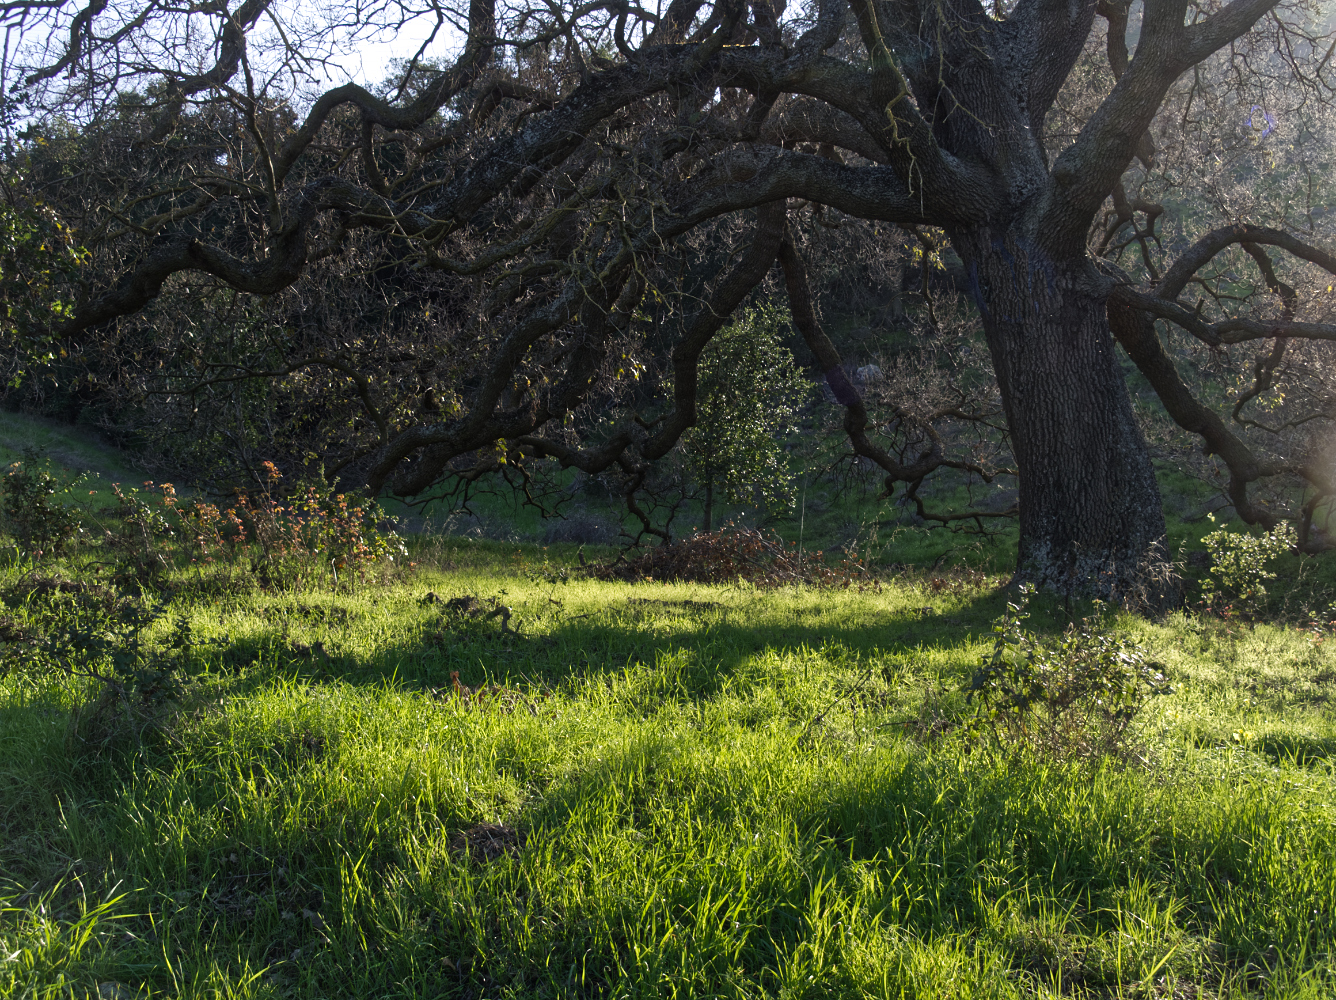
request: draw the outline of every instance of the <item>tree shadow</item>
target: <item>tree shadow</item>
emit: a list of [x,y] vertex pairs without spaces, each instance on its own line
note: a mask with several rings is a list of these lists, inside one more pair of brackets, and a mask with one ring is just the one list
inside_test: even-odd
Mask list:
[[1268,736],[1260,740],[1257,746],[1257,750],[1268,757],[1274,765],[1290,763],[1300,767],[1318,767],[1336,758],[1336,738],[1330,737],[1322,738],[1282,734]]
[[949,613],[937,613],[929,607],[862,611],[856,615],[832,614],[819,604],[760,614],[758,607],[655,596],[649,590],[584,614],[517,608],[513,619],[436,611],[415,624],[409,636],[387,643],[368,655],[339,653],[337,636],[325,644],[286,643],[276,636],[267,650],[256,645],[224,651],[224,658],[239,663],[269,661],[311,680],[333,680],[355,684],[383,683],[388,677],[404,687],[424,689],[490,684],[550,686],[614,674],[670,656],[679,662],[681,682],[694,697],[711,697],[742,664],[765,651],[821,651],[829,659],[852,665],[869,656],[910,658],[971,645],[990,635],[991,621],[1004,609],[1006,594],[987,590],[957,602]]

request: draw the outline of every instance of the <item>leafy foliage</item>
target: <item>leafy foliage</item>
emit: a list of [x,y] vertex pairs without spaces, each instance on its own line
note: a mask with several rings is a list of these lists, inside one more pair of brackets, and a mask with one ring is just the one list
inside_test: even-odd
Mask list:
[[2,510],[5,528],[12,535],[20,549],[35,558],[59,552],[68,546],[80,532],[80,507],[69,499],[75,488],[87,480],[86,474],[64,479],[52,473],[50,466],[39,467],[39,456],[35,451],[26,450],[24,461],[13,463],[0,484]]
[[188,615],[176,618],[170,631],[157,626],[168,617],[167,599],[140,593],[133,597],[120,588],[30,573],[4,595],[7,603],[23,607],[24,626],[10,629],[12,642],[4,647],[4,666],[33,679],[56,676],[78,693],[69,735],[75,743],[101,752],[143,750],[146,735],[162,732],[187,688],[190,665],[198,642]]
[[1220,529],[1205,536],[1203,540],[1211,556],[1212,564],[1202,587],[1202,603],[1214,611],[1254,610],[1267,593],[1264,582],[1277,576],[1266,568],[1271,560],[1294,549],[1297,544],[1297,534],[1291,523],[1283,521],[1273,529],[1258,535]]
[[87,257],[87,252],[77,245],[70,230],[52,208],[38,201],[23,204],[0,199],[0,340],[10,345],[17,355],[19,370],[12,373],[11,384],[17,385],[26,359],[49,361],[65,351],[51,342],[51,327],[73,315],[73,303],[63,296],[60,288],[74,277]]
[[995,620],[992,630],[997,637],[991,652],[983,656],[969,687],[968,701],[976,706],[971,726],[988,730],[998,744],[1022,746],[1056,757],[1090,757],[1121,754],[1126,751],[1129,725],[1152,696],[1171,692],[1163,675],[1140,644],[1113,632],[1099,612],[1069,626],[1057,642],[1049,644],[1024,627],[1032,587],[1023,586],[1021,600],[1007,603],[1007,613]]
[[811,392],[790,351],[781,343],[789,324],[782,310],[769,304],[742,311],[738,319],[718,332],[702,354],[699,377],[700,393],[696,424],[682,438],[690,468],[711,499],[717,487],[735,504],[756,500],[773,513],[788,511],[793,506],[793,493],[786,455],[778,439],[794,430],[794,420]]
[[183,692],[182,670],[192,644],[188,619],[180,619],[165,650],[147,638],[146,631],[167,613],[163,604],[118,598],[115,594],[83,593],[62,610],[40,649],[44,661],[72,676],[98,681],[99,693],[85,704],[75,732],[82,741],[105,747],[130,734],[139,745],[148,730],[158,728],[165,714]]

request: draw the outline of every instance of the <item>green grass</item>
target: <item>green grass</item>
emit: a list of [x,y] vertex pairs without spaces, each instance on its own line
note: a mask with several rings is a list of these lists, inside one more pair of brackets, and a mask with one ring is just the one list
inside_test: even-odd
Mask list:
[[[907,579],[868,593],[676,585],[554,584],[520,571],[544,560],[542,551],[481,543],[440,545],[415,578],[350,594],[178,593],[155,635],[164,642],[176,618],[190,619],[198,642],[187,654],[191,684],[161,735],[93,725],[88,684],[24,667],[0,680],[0,996],[307,997],[1328,997],[1336,993],[1335,655],[1310,632],[1173,617],[1160,623],[1120,619],[1165,664],[1177,691],[1146,712],[1131,762],[1093,766],[993,753],[949,725],[1004,595],[984,589],[935,590]],[[10,570],[8,628],[33,630],[80,594],[26,594]],[[487,822],[516,831],[523,845],[488,860],[460,850],[460,833]],[[462,594],[505,601],[518,635],[491,619],[451,617],[442,601]],[[1035,616],[1049,630],[1063,620],[1056,604]],[[464,684],[490,693],[461,698],[451,680]]]
[[125,453],[87,433],[63,424],[38,417],[0,411],[0,462],[5,466],[25,459],[25,451],[32,451],[49,460],[52,466],[68,474],[87,472],[92,480],[89,488],[105,492],[110,503],[110,484],[114,482],[137,485],[149,477],[135,468]]

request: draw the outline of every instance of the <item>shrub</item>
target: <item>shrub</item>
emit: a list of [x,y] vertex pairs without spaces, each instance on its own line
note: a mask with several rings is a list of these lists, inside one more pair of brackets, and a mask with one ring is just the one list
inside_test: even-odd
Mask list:
[[243,538],[259,551],[252,556],[252,567],[263,584],[289,588],[329,577],[336,584],[363,577],[373,565],[407,552],[399,536],[378,526],[385,520],[374,500],[351,493],[335,493],[323,484],[309,486],[284,501],[272,489],[282,476],[273,464],[266,462],[269,489],[254,499],[243,495],[236,506],[226,513],[240,523]]
[[221,562],[231,568],[241,565],[266,589],[290,590],[330,583],[338,585],[364,578],[373,565],[407,552],[401,538],[380,526],[385,520],[374,500],[349,493],[336,493],[323,484],[306,486],[287,498],[276,490],[282,474],[270,463],[265,463],[269,479],[258,496],[242,495],[227,509],[203,500],[180,500],[172,484],[145,483],[146,490],[114,488],[128,530],[122,541],[139,555],[141,567],[193,566],[202,571],[205,566]]
[[656,546],[629,558],[621,555],[616,562],[590,567],[589,574],[600,579],[615,579],[635,582],[656,580],[707,583],[733,583],[742,580],[761,587],[807,584],[826,587],[880,588],[880,582],[871,575],[861,559],[854,554],[833,567],[825,562],[821,552],[802,554],[774,533],[730,524],[716,531],[697,533],[671,544]]
[[12,464],[4,477],[2,505],[5,528],[11,534],[19,548],[34,558],[59,553],[80,533],[80,507],[66,499],[87,479],[86,473],[63,481],[46,468],[38,468],[39,456],[35,451],[26,448],[23,461]]
[[1276,574],[1267,570],[1267,564],[1274,558],[1292,550],[1297,544],[1297,534],[1290,522],[1281,522],[1274,529],[1257,536],[1244,532],[1233,532],[1223,529],[1208,534],[1203,540],[1210,554],[1212,564],[1202,585],[1202,605],[1219,613],[1255,610],[1267,593],[1263,581],[1275,578]]
[[70,690],[77,707],[72,716],[70,735],[78,744],[104,750],[119,742],[124,750],[140,747],[149,731],[162,732],[184,691],[193,650],[197,645],[187,618],[178,619],[168,635],[150,639],[149,630],[167,615],[165,601],[127,596],[115,588],[83,581],[28,574],[4,599],[24,606],[22,629],[13,628],[4,652],[6,668],[42,675],[57,674],[73,682]]
[[1022,598],[992,625],[997,638],[991,652],[984,655],[968,689],[967,702],[975,707],[969,728],[988,731],[996,744],[1026,747],[1054,757],[1121,756],[1127,751],[1129,726],[1150,697],[1171,692],[1157,664],[1147,661],[1145,652],[1138,644],[1113,632],[1100,611],[1069,626],[1059,641],[1047,645],[1024,626],[1032,587],[1022,587]]

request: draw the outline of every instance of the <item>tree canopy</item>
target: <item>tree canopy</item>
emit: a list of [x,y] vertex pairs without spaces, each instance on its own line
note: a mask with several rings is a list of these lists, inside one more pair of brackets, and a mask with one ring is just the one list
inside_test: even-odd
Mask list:
[[[821,0],[793,11],[768,0],[676,0],[654,9],[627,1],[356,5],[302,13],[261,0],[197,6],[56,1],[3,5],[23,39],[7,69],[29,129],[7,158],[89,249],[71,312],[50,325],[65,351],[113,359],[196,412],[227,385],[284,382],[295,421],[338,475],[406,496],[504,469],[522,475],[545,459],[589,472],[619,470],[631,510],[651,464],[670,452],[699,418],[701,357],[734,311],[760,293],[786,297],[793,323],[840,407],[850,448],[913,497],[934,473],[1019,477],[1020,575],[1039,583],[1161,603],[1164,521],[1143,424],[1127,392],[1117,342],[1173,419],[1226,465],[1229,497],[1246,521],[1271,525],[1288,512],[1249,493],[1268,477],[1293,483],[1302,519],[1334,493],[1331,463],[1310,432],[1330,419],[1330,216],[1324,216],[1333,47],[1319,6],[1297,0],[1100,0]],[[856,386],[820,317],[819,271],[875,265],[908,241],[930,256],[952,247],[967,311],[982,328],[989,358],[964,380],[933,308],[934,361],[867,393]],[[423,18],[433,36],[382,85],[328,84],[338,45]],[[1185,369],[1221,359],[1245,375],[1224,418]],[[997,511],[926,509],[940,523],[974,522]],[[464,39],[452,61],[438,59],[451,28]],[[86,377],[109,379],[117,366],[99,361]],[[626,357],[650,374],[629,380]]]

